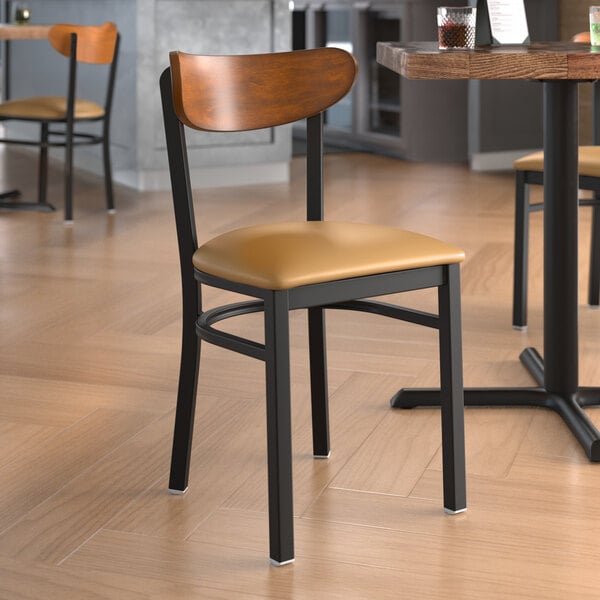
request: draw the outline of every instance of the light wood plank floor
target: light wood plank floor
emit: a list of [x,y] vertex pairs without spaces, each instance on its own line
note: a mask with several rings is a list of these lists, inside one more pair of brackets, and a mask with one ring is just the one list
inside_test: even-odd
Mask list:
[[[76,181],[75,226],[66,229],[60,214],[0,213],[0,490],[0,599],[340,599],[598,599],[600,592],[598,565],[600,465],[590,465],[564,424],[551,412],[533,409],[467,409],[468,512],[451,518],[442,511],[439,413],[435,410],[392,411],[387,401],[399,387],[437,384],[437,339],[434,331],[361,314],[333,313],[328,317],[332,452],[329,461],[312,459],[305,314],[295,312],[291,318],[296,536],[297,562],[281,569],[268,566],[263,364],[208,345],[204,347],[190,488],[186,496],[169,496],[166,489],[178,369],[180,297],[176,241],[169,194],[117,190],[118,213],[111,217],[104,212],[101,182],[86,176]],[[533,385],[516,357],[525,345],[541,346],[541,214],[532,215],[530,328],[522,333],[511,329],[513,185],[512,174],[476,174],[459,165],[410,164],[366,154],[337,154],[326,157],[327,217],[393,224],[436,236],[466,249],[463,277],[464,364],[466,385]],[[303,219],[303,159],[294,159],[291,184],[199,191],[196,198],[201,240],[235,226],[272,219]],[[600,385],[600,314],[581,304],[581,381]],[[17,153],[2,155],[1,185],[19,184],[27,194],[34,194],[35,164]],[[586,208],[581,213],[581,299],[586,297],[590,214]],[[437,310],[434,290],[405,295],[404,302],[425,310]],[[261,319],[255,314],[232,325],[232,330],[261,339]],[[60,172],[52,171],[50,197],[62,208]],[[207,306],[224,300],[224,292],[207,291]],[[600,410],[588,412],[600,424]]]

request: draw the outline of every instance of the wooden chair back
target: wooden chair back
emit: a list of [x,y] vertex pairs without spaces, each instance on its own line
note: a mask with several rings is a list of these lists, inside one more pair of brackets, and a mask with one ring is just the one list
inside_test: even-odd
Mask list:
[[573,42],[583,43],[587,43],[588,45],[591,41],[590,34],[589,30],[584,32],[580,32],[574,35],[572,39]]
[[171,52],[170,59],[175,113],[181,122],[194,129],[213,131],[241,131],[278,126],[316,115],[334,104],[347,94],[356,78],[357,65],[353,55],[336,48],[321,48],[300,51],[252,55],[210,56]]
[[69,24],[57,24],[51,27],[48,37],[50,43],[54,49],[64,56],[69,57],[71,52],[71,34],[77,34],[77,61],[95,64],[109,64],[114,60],[118,33],[116,25],[110,21],[98,26],[75,25]]
[[[334,48],[322,48],[282,53],[233,56],[206,56],[172,52],[170,56],[171,67],[164,71],[160,80],[161,95],[181,268],[184,286],[194,281],[192,257],[198,246],[185,134],[185,124],[193,129],[226,132],[273,127],[306,118],[307,128],[307,220],[323,220],[322,136],[323,112],[348,93],[356,77],[357,65],[354,57],[345,51]],[[194,295],[184,293],[184,300]]]

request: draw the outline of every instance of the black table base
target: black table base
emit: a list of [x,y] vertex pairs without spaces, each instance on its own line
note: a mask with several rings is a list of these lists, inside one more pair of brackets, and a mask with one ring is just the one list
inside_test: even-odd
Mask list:
[[[473,388],[465,390],[465,406],[533,406],[553,409],[562,417],[582,446],[591,462],[600,462],[600,433],[585,413],[583,407],[600,405],[600,388],[579,387],[578,380],[578,103],[578,80],[553,80],[544,82],[544,222],[544,361],[535,349],[528,348],[522,352],[520,358],[539,386],[528,388]],[[407,390],[397,392],[391,401],[393,407],[439,406],[439,393],[435,390]]]
[[55,207],[47,202],[26,202],[15,200],[21,196],[21,192],[15,189],[6,192],[0,193],[0,210],[16,210],[27,211],[50,212],[55,211]]
[[[600,462],[600,432],[591,421],[582,408],[592,406],[600,406],[600,388],[580,387],[573,395],[562,395],[547,391],[543,386],[543,361],[535,348],[526,348],[519,357],[538,384],[538,387],[524,388],[465,388],[465,406],[494,407],[516,406],[521,407],[540,407],[552,409],[559,414],[571,430],[592,462]],[[402,389],[393,396],[390,402],[392,407],[408,409],[418,407],[440,407],[439,389]]]

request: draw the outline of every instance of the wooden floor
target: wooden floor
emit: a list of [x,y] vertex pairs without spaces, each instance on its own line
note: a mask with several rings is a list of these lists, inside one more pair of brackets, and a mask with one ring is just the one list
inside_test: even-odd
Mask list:
[[[8,600],[163,599],[454,599],[598,599],[600,592],[598,564],[600,465],[590,465],[560,418],[542,409],[467,409],[468,512],[452,517],[442,510],[439,412],[433,409],[391,410],[387,401],[399,387],[435,384],[439,376],[435,331],[367,315],[332,313],[328,318],[332,453],[328,461],[312,459],[305,314],[292,314],[292,349],[296,563],[280,568],[269,566],[267,546],[265,424],[262,362],[204,345],[190,488],[184,496],[169,495],[166,489],[178,370],[180,294],[175,231],[168,194],[117,190],[118,213],[106,215],[100,182],[87,177],[76,182],[75,226],[63,227],[62,214],[0,213],[0,598]],[[466,385],[533,385],[516,357],[527,344],[541,348],[541,214],[532,215],[530,328],[524,333],[510,328],[513,181],[511,174],[475,174],[462,166],[409,164],[369,154],[327,156],[327,217],[393,224],[439,237],[466,249],[463,277],[464,364]],[[302,159],[295,159],[291,184],[205,191],[196,197],[201,239],[241,224],[303,217]],[[581,383],[600,384],[600,313],[581,305]],[[1,184],[12,182],[33,193],[36,167],[15,154],[2,157]],[[581,209],[581,298],[585,298],[589,239],[589,209]],[[261,319],[256,315],[239,319],[232,330],[261,338]],[[407,304],[436,311],[434,290],[406,295]],[[60,177],[54,172],[50,196],[62,209]],[[224,294],[207,291],[207,307],[224,299]],[[589,409],[591,417],[600,424],[600,410]]]

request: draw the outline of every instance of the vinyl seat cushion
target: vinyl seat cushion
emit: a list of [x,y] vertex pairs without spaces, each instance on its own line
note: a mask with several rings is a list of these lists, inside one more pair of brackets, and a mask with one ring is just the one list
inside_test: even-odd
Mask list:
[[204,244],[194,253],[193,262],[196,269],[224,279],[265,289],[278,290],[343,279],[459,262],[464,261],[464,251],[431,237],[408,231],[380,225],[326,221],[273,223],[242,228],[218,236]]
[[[579,150],[578,165],[579,175],[594,177],[600,177],[600,146],[579,146]],[[514,163],[514,169],[520,171],[537,171],[542,172],[544,169],[544,154],[542,150],[517,159]]]
[[[50,120],[62,120],[66,119],[67,101],[65,97],[31,97],[27,98],[10,100],[0,104],[0,118]],[[104,109],[99,105],[93,101],[82,99],[75,100],[75,119],[89,119],[104,117]]]

